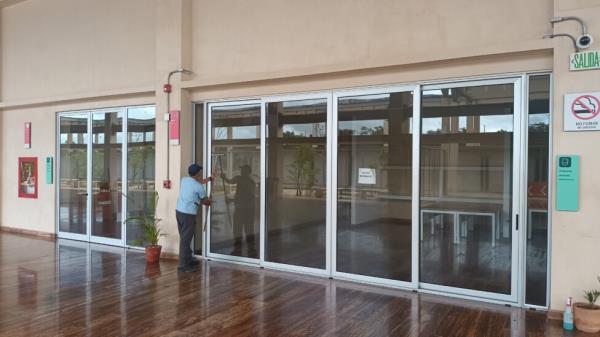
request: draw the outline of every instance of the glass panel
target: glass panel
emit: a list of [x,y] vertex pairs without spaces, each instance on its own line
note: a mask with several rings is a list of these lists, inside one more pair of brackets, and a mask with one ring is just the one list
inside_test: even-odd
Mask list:
[[[194,138],[195,145],[194,162],[201,164],[203,161],[204,139],[204,104],[195,104],[194,108],[195,118],[195,123],[194,130],[195,140]],[[193,245],[194,255],[203,255],[203,230],[205,213],[205,208],[201,207],[197,216],[195,233]],[[205,174],[209,174],[212,172],[205,172]]]
[[526,303],[546,307],[547,277],[548,220],[549,143],[550,139],[549,129],[550,121],[550,75],[530,76],[529,85],[528,147],[528,174],[527,197],[527,235],[526,258]]
[[[151,210],[155,188],[155,107],[137,107],[128,109],[127,128],[127,154],[128,158],[127,171],[127,218],[138,216]],[[127,236],[127,245],[135,245],[135,241],[139,239],[141,235],[141,231],[137,223],[134,222],[126,224]]]
[[399,93],[361,96],[343,98],[338,101],[338,109],[337,208],[337,271],[384,278],[407,281],[411,280],[412,162],[412,124],[413,96],[411,91]]
[[514,84],[502,84],[424,91],[422,97],[422,122],[420,176],[421,195],[420,202],[420,280],[425,283],[506,294],[511,294],[512,234],[513,134]]
[[260,154],[260,105],[256,104],[235,106],[213,107],[211,116],[212,122],[212,142],[211,147],[212,169],[218,176],[213,185],[213,203],[210,209],[211,214],[210,251],[215,253],[252,258],[259,258],[259,218]]
[[59,230],[62,232],[82,234],[87,234],[87,150],[88,114],[73,114],[60,117],[60,151],[59,158],[60,162],[59,183]]
[[97,236],[116,239],[121,239],[121,210],[122,186],[121,182],[122,160],[122,148],[123,136],[122,132],[123,116],[122,112],[111,112],[109,113],[98,113],[92,114],[92,213],[92,235]]
[[266,165],[267,169],[266,242],[265,257],[267,261],[322,269],[326,268],[326,179],[327,99],[322,99],[268,103],[267,108],[267,152]]

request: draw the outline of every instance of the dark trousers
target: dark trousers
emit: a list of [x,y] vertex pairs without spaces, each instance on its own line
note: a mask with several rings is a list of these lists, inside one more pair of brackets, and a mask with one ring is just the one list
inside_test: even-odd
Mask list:
[[176,211],[176,217],[178,225],[178,229],[180,237],[179,254],[179,267],[182,268],[188,267],[191,264],[193,256],[192,255],[191,242],[194,236],[196,224],[196,215],[184,213]]

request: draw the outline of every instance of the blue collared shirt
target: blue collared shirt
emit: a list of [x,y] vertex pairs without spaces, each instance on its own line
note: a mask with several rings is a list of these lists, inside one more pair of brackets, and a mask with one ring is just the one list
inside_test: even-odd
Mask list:
[[199,183],[198,181],[191,177],[184,177],[181,181],[179,196],[177,202],[176,210],[183,213],[195,215],[198,213],[198,210],[201,199],[206,198],[206,190],[203,184]]

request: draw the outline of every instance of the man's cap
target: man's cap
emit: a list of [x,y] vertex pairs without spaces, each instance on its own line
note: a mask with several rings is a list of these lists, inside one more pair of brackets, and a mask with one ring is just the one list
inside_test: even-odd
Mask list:
[[197,164],[193,164],[188,167],[188,173],[190,176],[194,176],[198,174],[203,169],[202,166],[201,166]]

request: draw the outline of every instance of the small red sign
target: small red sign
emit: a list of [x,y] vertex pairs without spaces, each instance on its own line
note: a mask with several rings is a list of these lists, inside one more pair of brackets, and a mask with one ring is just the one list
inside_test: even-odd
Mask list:
[[24,125],[24,144],[27,149],[31,148],[31,122],[26,122]]
[[583,120],[588,120],[593,118],[597,116],[600,111],[600,102],[597,97],[590,95],[583,95],[576,98],[573,102],[571,106],[571,111],[574,116],[578,119]]
[[180,137],[180,111],[176,110],[174,110],[169,112],[169,143],[172,145],[179,145]]

